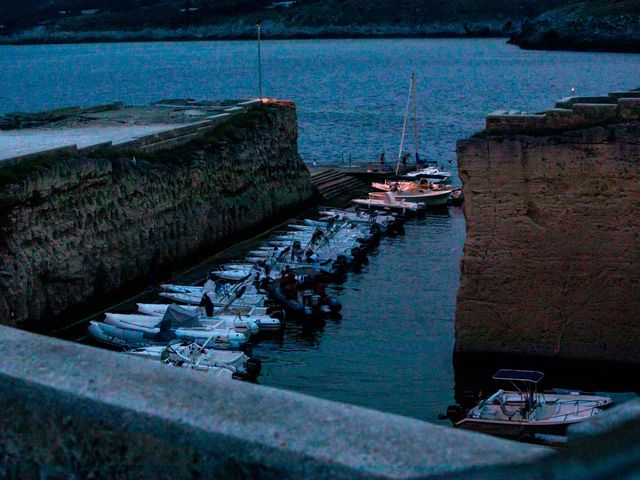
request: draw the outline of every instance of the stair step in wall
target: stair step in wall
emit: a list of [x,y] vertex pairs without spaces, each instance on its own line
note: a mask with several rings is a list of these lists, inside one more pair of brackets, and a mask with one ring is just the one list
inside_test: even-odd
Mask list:
[[359,180],[346,174],[333,169],[328,168],[317,170],[311,173],[311,179],[312,183],[318,190],[321,196],[326,200],[337,198],[341,196],[345,196],[349,193],[355,190],[361,190],[366,188],[366,184]]

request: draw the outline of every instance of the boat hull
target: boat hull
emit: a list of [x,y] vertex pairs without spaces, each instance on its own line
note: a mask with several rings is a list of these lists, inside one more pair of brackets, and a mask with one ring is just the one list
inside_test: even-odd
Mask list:
[[511,421],[497,421],[481,419],[465,418],[455,424],[455,427],[505,438],[518,439],[533,437],[537,434],[546,435],[555,435],[562,436],[566,435],[569,426],[585,419],[578,419],[567,422],[558,422],[541,424],[529,422]]
[[426,195],[422,194],[402,193],[396,193],[396,199],[411,202],[420,203],[428,207],[442,206],[446,206],[450,200],[451,194],[451,190],[445,190],[436,194],[432,194]]

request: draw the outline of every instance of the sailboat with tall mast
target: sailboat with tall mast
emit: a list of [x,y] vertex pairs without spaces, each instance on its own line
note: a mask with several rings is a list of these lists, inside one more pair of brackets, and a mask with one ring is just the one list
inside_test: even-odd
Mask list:
[[[437,179],[441,181],[449,177],[449,172],[441,172],[437,167],[431,166],[420,169],[421,162],[419,156],[419,140],[417,120],[416,81],[415,73],[412,73],[409,94],[405,110],[401,140],[396,169],[396,180],[381,183],[373,182],[372,186],[377,190],[382,190],[382,192],[373,192],[369,194],[370,200],[382,201],[390,195],[398,201],[415,202],[430,207],[443,206],[448,204],[453,190],[450,186],[429,181]],[[398,176],[401,162],[411,154],[403,154],[410,108],[413,103],[413,122],[415,154],[417,170],[404,176]]]
[[[447,180],[451,176],[450,172],[440,170],[436,162],[430,162],[421,160],[419,154],[419,140],[417,114],[416,76],[414,71],[411,78],[409,93],[406,106],[401,140],[396,169],[396,177],[400,179],[407,180],[431,179],[441,181]],[[408,120],[411,106],[413,106],[413,125],[415,154],[416,170],[407,173],[403,175],[398,175],[401,162],[409,156],[409,154],[404,155],[403,152]]]

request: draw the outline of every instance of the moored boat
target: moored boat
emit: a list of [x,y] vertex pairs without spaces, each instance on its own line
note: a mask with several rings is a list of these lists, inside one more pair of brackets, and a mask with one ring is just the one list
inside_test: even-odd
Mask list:
[[[447,205],[451,197],[452,189],[444,189],[440,190],[430,190],[410,192],[400,191],[394,192],[395,199],[402,201],[420,203],[428,207],[442,206]],[[376,199],[383,199],[386,194],[385,192],[373,192],[369,194],[369,198]]]
[[409,172],[403,175],[398,176],[397,178],[402,179],[412,180],[423,179],[432,179],[444,181],[451,177],[451,173],[447,171],[440,170],[437,165],[430,165],[423,168],[419,168],[414,171]]
[[383,192],[383,198],[353,199],[352,203],[373,209],[391,210],[405,213],[409,212],[413,213],[417,213],[424,210],[425,206],[421,203],[411,202],[397,199],[394,192]]
[[523,370],[500,370],[493,375],[493,380],[508,381],[516,388],[512,391],[499,390],[469,409],[456,405],[449,406],[446,415],[441,415],[440,419],[449,419],[455,427],[472,430],[498,436],[517,439],[533,439],[538,435],[564,436],[569,425],[586,420],[601,413],[602,409],[610,405],[613,400],[608,396],[586,395],[576,392],[565,394],[538,393],[537,386],[544,376],[542,372]]
[[126,328],[118,327],[101,322],[91,321],[87,331],[98,341],[116,347],[124,347],[135,348],[166,344],[170,341],[176,339],[193,342],[205,342],[213,348],[232,349],[238,349],[247,342],[247,338],[244,334],[236,332],[231,329],[227,330],[200,328],[181,328],[174,330],[163,330],[159,328]]
[[254,380],[261,372],[261,360],[249,358],[245,353],[238,351],[226,351],[206,348],[196,343],[172,343],[166,346],[152,346],[132,349],[125,352],[126,354],[147,360],[156,361],[182,368],[212,373],[214,377],[233,378]]

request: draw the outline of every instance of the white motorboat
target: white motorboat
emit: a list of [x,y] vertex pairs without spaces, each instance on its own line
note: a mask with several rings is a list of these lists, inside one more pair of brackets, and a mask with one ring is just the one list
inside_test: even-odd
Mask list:
[[[200,316],[200,322],[206,325],[213,323],[217,320],[224,320],[231,324],[238,331],[242,331],[242,324],[247,323],[252,333],[260,331],[276,331],[282,329],[282,322],[277,318],[272,317],[267,313],[267,309],[262,307],[247,307],[229,306],[223,315],[219,315],[212,317]],[[118,314],[110,314],[115,320],[134,321],[141,320],[150,323],[144,317],[151,317],[157,319],[165,314],[169,305],[163,304],[142,304],[137,304],[138,311],[144,315],[136,316],[141,318],[135,318]],[[201,313],[202,311],[201,307],[191,306],[180,307]]]
[[384,198],[353,199],[352,202],[359,205],[374,209],[391,210],[405,213],[408,212],[417,213],[424,210],[425,206],[421,203],[404,201],[396,198],[393,192],[384,192]]
[[[200,305],[204,292],[186,292],[182,293],[172,292],[160,292],[159,296],[176,302],[191,305]],[[235,306],[263,306],[267,296],[260,294],[247,294],[233,302]],[[229,302],[229,296],[225,295],[210,295],[209,296],[212,302],[215,307],[223,307]]]
[[537,385],[544,376],[542,372],[522,370],[500,370],[493,376],[494,380],[510,382],[516,390],[511,391],[499,390],[488,398],[479,402],[476,406],[467,410],[457,405],[448,406],[446,415],[441,415],[442,419],[448,418],[457,427],[494,435],[518,439],[535,438],[536,435],[545,435],[560,436],[565,435],[568,426],[588,419],[600,413],[602,409],[613,403],[610,397],[583,394],[576,392],[569,394],[537,393]]
[[209,347],[227,349],[238,349],[248,341],[246,336],[233,330],[225,330],[201,328],[180,328],[169,331],[163,331],[159,328],[126,328],[118,327],[101,322],[91,321],[88,330],[91,335],[100,342],[119,347],[141,347],[167,343],[175,338],[191,342],[206,342]]
[[226,351],[206,348],[194,343],[188,344],[172,343],[166,346],[153,346],[133,349],[125,352],[126,354],[147,360],[157,361],[177,367],[213,373],[214,377],[255,379],[259,375],[261,368],[260,360],[250,358],[241,351]]
[[[441,190],[430,190],[410,192],[404,191],[400,191],[394,192],[394,196],[397,200],[409,202],[422,203],[423,205],[431,207],[447,205],[451,196],[453,189],[443,189]],[[370,199],[384,199],[387,192],[373,192],[368,194]]]
[[374,225],[380,227],[381,233],[388,233],[401,231],[403,222],[402,220],[392,214],[386,214],[368,210],[352,209],[354,210],[334,209],[326,209],[321,211],[321,218],[327,222],[344,221],[348,221],[352,223],[368,225],[371,229]]
[[[243,317],[237,316],[217,315],[213,317],[200,316],[200,312],[194,312],[198,327],[214,329],[227,330],[231,329],[244,334],[248,336],[259,331],[259,326],[256,318],[247,316]],[[104,323],[119,327],[128,328],[160,328],[160,324],[164,317],[160,317],[147,315],[129,314],[120,314],[107,312],[105,315]]]
[[[257,316],[268,315],[268,309],[264,307],[259,307],[244,305],[232,305],[227,308],[226,313],[230,315],[253,315]],[[155,304],[137,303],[137,309],[139,313],[159,317],[163,316],[170,304]],[[182,308],[194,311],[200,311],[203,315],[205,311],[204,307],[192,305],[181,305]]]
[[398,178],[411,180],[422,179],[434,179],[444,181],[451,177],[451,172],[445,171],[440,170],[438,166],[434,165],[430,165],[423,168],[418,168],[417,170],[409,172],[405,174],[398,177]]
[[257,271],[253,269],[248,272],[244,270],[238,269],[233,269],[231,270],[215,270],[210,272],[215,276],[221,279],[235,282],[239,282],[244,280],[253,273],[257,273]]

